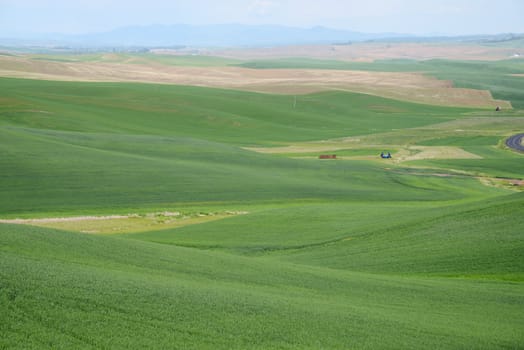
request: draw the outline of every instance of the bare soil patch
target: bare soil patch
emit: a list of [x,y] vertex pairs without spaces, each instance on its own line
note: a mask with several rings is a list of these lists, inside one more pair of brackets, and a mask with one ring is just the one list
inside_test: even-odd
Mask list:
[[428,159],[481,159],[482,157],[466,151],[458,147],[448,146],[408,146],[392,156],[397,161],[425,160]]
[[19,224],[23,224],[57,229],[92,234],[113,234],[143,232],[154,230],[170,229],[222,219],[232,216],[248,214],[244,211],[226,211],[215,213],[201,213],[183,214],[179,212],[169,212],[151,213],[144,215],[133,214],[125,215],[93,216],[84,216],[61,218],[18,219],[0,219],[0,223]]
[[184,67],[155,64],[139,64],[96,62],[63,62],[32,60],[28,57],[0,56],[0,76],[51,80],[74,81],[127,82],[144,82],[225,88],[267,93],[288,94],[304,94],[322,91],[337,90],[366,93],[374,95],[404,100],[438,105],[494,108],[498,106],[511,109],[509,102],[494,100],[489,91],[454,88],[450,82],[426,76],[420,73],[376,72],[337,70],[293,69],[267,69],[262,70],[237,67]]
[[487,186],[502,188],[509,189],[516,191],[524,191],[524,180],[518,179],[504,179],[498,178],[482,177],[478,177],[479,181],[483,184]]
[[106,220],[117,219],[126,219],[132,217],[132,215],[112,215],[110,216],[83,216],[73,217],[51,218],[25,219],[0,219],[0,223],[21,224],[31,224],[50,223],[69,222],[92,221]]

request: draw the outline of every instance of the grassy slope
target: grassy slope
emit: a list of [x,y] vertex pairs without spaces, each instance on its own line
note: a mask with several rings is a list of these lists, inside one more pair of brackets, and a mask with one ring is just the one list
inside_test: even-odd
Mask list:
[[[411,125],[423,125],[450,120],[465,109],[430,107],[347,93],[326,93],[306,96],[302,107],[295,109],[284,97],[212,89],[130,84],[104,84],[43,82],[5,79],[0,81],[6,92],[0,112],[1,137],[0,150],[4,155],[0,160],[3,180],[0,184],[4,199],[0,204],[0,214],[11,214],[49,212],[63,212],[101,207],[106,208],[164,207],[179,204],[209,202],[241,202],[295,200],[358,199],[380,200],[394,196],[399,200],[424,199],[425,193],[405,192],[402,186],[376,191],[376,182],[386,185],[398,181],[375,163],[323,163],[300,160],[279,159],[242,150],[238,145],[341,136],[366,133]],[[390,105],[400,110],[395,113],[376,112],[369,107],[378,105]],[[433,199],[457,198],[452,189],[440,193],[432,191]],[[416,184],[418,179],[406,179]]]
[[524,261],[521,257],[524,247],[521,231],[524,225],[517,219],[524,208],[523,194],[516,194],[502,199],[490,199],[479,202],[447,206],[389,203],[351,203],[303,205],[295,208],[276,209],[216,222],[184,227],[180,229],[127,235],[126,237],[156,242],[205,248],[224,249],[249,255],[279,256],[284,260],[300,263],[361,272],[473,276],[479,276],[524,281]]
[[517,194],[503,199],[490,200],[437,209],[404,213],[398,211],[389,215],[383,220],[384,224],[364,231],[349,231],[349,240],[340,241],[335,245],[325,246],[320,249],[307,249],[294,251],[282,256],[287,260],[329,267],[369,272],[413,274],[425,274],[447,276],[478,277],[524,281],[524,261],[521,257],[524,247],[521,231],[524,225],[517,219],[524,209],[523,194]]
[[[296,160],[248,152],[238,146],[257,144],[271,144],[365,134],[445,122],[468,115],[469,110],[429,107],[346,93],[327,93],[306,96],[296,107],[284,97],[206,89],[133,84],[81,84],[0,79],[4,93],[0,110],[1,216],[67,214],[89,211],[103,213],[136,209],[185,206],[190,204],[249,209],[250,214],[178,229],[117,237],[91,236],[38,228],[0,224],[0,348],[22,347],[27,348],[301,348],[517,348],[524,342],[520,329],[523,322],[522,195],[483,186],[473,178],[423,176],[385,169],[380,162]],[[393,106],[397,113],[378,112],[371,107],[379,105]],[[466,146],[471,147],[488,147],[484,138]],[[497,150],[499,156],[515,161],[509,153]]]
[[[39,132],[16,129],[3,132],[3,148],[2,169],[2,195],[5,199],[0,206],[4,214],[12,213],[79,210],[90,208],[100,208],[106,211],[120,207],[127,210],[130,204],[137,207],[179,206],[188,203],[211,202],[225,203],[294,200],[362,200],[381,201],[393,197],[397,200],[436,200],[462,198],[454,191],[463,185],[459,182],[451,182],[437,179],[433,182],[436,188],[425,191],[406,191],[397,181],[406,181],[407,186],[426,188],[429,184],[423,184],[415,177],[404,176],[404,180],[397,179],[400,175],[391,174],[378,165],[370,163],[318,162],[282,159],[241,150],[226,145],[189,139],[144,137],[138,136],[81,135],[59,132]],[[469,182],[465,187],[471,187],[473,192],[480,193],[481,187]],[[377,188],[377,183],[381,184],[382,188]],[[134,151],[141,145],[141,150]]]
[[483,176],[489,176],[502,178],[521,179],[524,173],[524,167],[523,156],[520,154],[515,154],[511,156],[506,156],[507,151],[502,151],[492,146],[479,146],[475,147],[464,147],[465,150],[483,156],[483,159],[449,160],[430,160],[411,162],[410,163],[417,166],[425,166],[433,168],[450,169],[448,168],[466,171],[471,174]]
[[384,276],[297,265],[265,259],[250,258],[136,241],[58,232],[45,229],[3,225],[0,236],[2,260],[0,299],[3,336],[0,345],[5,347],[44,348],[130,348],[320,348],[458,348],[462,347],[489,348],[515,347],[523,341],[522,334],[515,329],[524,321],[521,310],[523,288],[521,284],[475,280]]
[[251,144],[303,140],[312,140],[373,133],[391,129],[426,125],[453,119],[458,114],[470,111],[466,109],[434,107],[396,101],[364,95],[340,92],[322,93],[298,97],[296,107],[292,96],[278,96],[235,91],[190,87],[142,84],[74,83],[5,79],[0,79],[0,87],[4,90],[1,122],[21,126],[57,130],[176,136],[185,136],[239,144]]

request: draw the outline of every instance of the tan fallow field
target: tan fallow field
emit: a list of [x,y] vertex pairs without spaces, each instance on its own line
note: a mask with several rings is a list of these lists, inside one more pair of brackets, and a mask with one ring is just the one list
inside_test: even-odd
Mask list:
[[[370,62],[385,59],[412,59],[417,60],[440,59],[463,60],[499,60],[519,57],[520,55],[517,49],[510,47],[500,47],[467,43],[412,43],[400,42],[396,43],[390,42],[369,42],[363,43],[324,45],[306,45],[251,48],[218,49],[210,50],[198,50],[197,53],[229,58],[248,60],[257,59],[269,59],[295,57],[305,57],[319,59],[327,59],[360,62]],[[167,54],[165,53],[180,54],[195,53],[195,50],[178,50],[160,49],[153,52]]]
[[219,67],[198,67],[172,66],[150,62],[143,64],[132,62],[60,62],[33,59],[29,56],[7,56],[0,56],[0,76],[50,80],[73,81],[122,82],[140,82],[199,86],[234,89],[257,92],[281,94],[304,94],[323,91],[336,90],[358,92],[409,101],[438,105],[491,108],[498,106],[505,108],[512,108],[509,102],[494,99],[489,91],[455,88],[450,81],[441,80],[416,72],[378,72],[339,70],[297,69],[253,69],[229,66]]

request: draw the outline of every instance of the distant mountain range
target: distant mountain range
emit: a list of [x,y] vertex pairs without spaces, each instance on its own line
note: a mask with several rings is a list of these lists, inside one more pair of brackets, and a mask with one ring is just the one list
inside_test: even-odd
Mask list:
[[[10,39],[8,44],[16,43],[58,45],[87,46],[129,46],[163,47],[178,46],[213,47],[264,46],[319,44],[346,43],[380,39],[405,38],[413,37],[405,34],[389,33],[378,33],[374,34],[335,29],[320,26],[309,28],[302,28],[274,25],[251,25],[231,24],[205,25],[199,26],[179,24],[171,25],[130,26],[106,32],[77,35],[51,34],[43,34]],[[6,43],[8,38],[4,38],[0,42]]]
[[78,35],[56,34],[40,34],[11,37],[3,37],[0,32],[0,47],[39,47],[71,49],[80,48],[94,49],[121,48],[161,48],[200,47],[211,48],[234,47],[264,47],[290,45],[329,44],[347,44],[370,41],[407,42],[467,42],[480,44],[524,46],[524,34],[510,34],[455,36],[419,36],[397,33],[364,33],[318,26],[310,28],[303,28],[275,25],[244,25],[240,24],[194,25],[177,24],[173,25],[132,26],[119,28],[111,31]]

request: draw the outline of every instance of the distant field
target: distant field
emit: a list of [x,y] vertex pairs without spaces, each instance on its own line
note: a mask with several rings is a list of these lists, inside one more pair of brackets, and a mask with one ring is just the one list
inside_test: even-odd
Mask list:
[[[42,56],[28,57],[0,56],[0,76],[65,81],[144,82],[226,88],[269,93],[294,94],[304,94],[322,91],[339,90],[365,93],[408,101],[438,105],[494,108],[498,105],[507,108],[512,108],[510,102],[494,99],[488,89],[479,89],[455,88],[449,80],[438,80],[423,74],[419,67],[412,72],[406,69],[399,71],[385,67],[384,71],[373,71],[361,69],[366,67],[355,65],[353,70],[344,69],[353,66],[335,62],[301,61],[286,61],[284,66],[272,61],[259,63],[253,62],[242,63],[218,58],[202,57],[196,59],[193,66],[188,66],[189,58],[176,56],[136,55],[73,56]],[[302,64],[305,68],[291,68]],[[276,69],[255,69],[272,67]]]
[[[523,91],[521,61],[386,61],[362,63],[293,58],[282,60],[235,60],[208,57],[120,54],[0,56],[0,71],[25,77],[0,79],[0,349],[501,349],[519,349],[524,343],[524,167],[523,154],[509,150],[504,144],[507,137],[524,131]],[[391,152],[393,159],[380,159],[380,152]],[[336,154],[336,159],[318,159],[321,154]],[[314,84],[323,84],[321,91],[309,92]],[[363,93],[340,86],[342,80]],[[140,80],[148,81],[79,81],[75,80]],[[503,110],[495,112],[492,103],[499,103]],[[296,90],[286,90],[286,84],[297,84]],[[430,97],[441,89],[449,94]],[[491,100],[491,95],[509,102]]]
[[[521,109],[524,108],[524,98],[521,92],[524,88],[524,81],[514,74],[524,72],[524,59],[516,59],[502,60],[497,62],[479,61],[461,61],[439,60],[418,61],[406,59],[400,60],[383,60],[372,62],[347,62],[331,60],[322,60],[306,58],[284,58],[280,59],[254,60],[245,62],[241,66],[259,69],[286,69],[292,67],[324,69],[335,69],[380,72],[418,72],[450,82],[449,87],[482,90],[476,92],[490,91],[494,98],[509,101],[513,106]],[[449,96],[445,93],[441,96],[441,100],[448,100]],[[460,93],[460,89],[454,89],[455,93]],[[436,95],[441,91],[433,90]]]
[[292,57],[308,57],[318,59],[330,59],[335,60],[369,62],[386,59],[407,59],[420,60],[439,59],[462,60],[487,60],[494,61],[512,58],[523,47],[522,40],[503,44],[482,45],[473,43],[416,43],[394,42],[357,43],[342,45],[288,46],[269,48],[260,48],[217,50],[210,52],[214,55],[245,60],[258,59],[270,59]]

